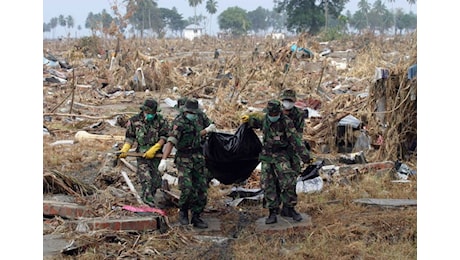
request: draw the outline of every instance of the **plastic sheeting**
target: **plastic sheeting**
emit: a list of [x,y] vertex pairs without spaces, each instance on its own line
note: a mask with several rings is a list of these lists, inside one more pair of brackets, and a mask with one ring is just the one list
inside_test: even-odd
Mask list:
[[348,115],[344,117],[338,122],[338,126],[345,126],[349,125],[353,127],[354,128],[358,128],[361,123],[361,121],[355,117],[351,115]]
[[291,48],[290,48],[292,52],[296,52],[302,54],[300,55],[305,55],[311,58],[312,57],[314,56],[313,52],[310,50],[306,48],[300,47],[299,47],[295,44],[291,45]]
[[211,134],[204,144],[204,153],[206,160],[206,166],[209,170],[214,178],[226,185],[242,182],[249,178],[251,174],[260,162],[258,157],[262,149],[262,144],[260,140],[253,130],[246,124],[241,124],[234,134],[216,132]]
[[60,67],[60,66],[59,62],[50,60],[44,57],[43,58],[43,65],[46,65],[50,67],[56,68]]
[[407,77],[408,75],[408,79],[412,79],[416,77],[417,75],[417,64],[413,64],[415,65],[410,66],[408,70]]

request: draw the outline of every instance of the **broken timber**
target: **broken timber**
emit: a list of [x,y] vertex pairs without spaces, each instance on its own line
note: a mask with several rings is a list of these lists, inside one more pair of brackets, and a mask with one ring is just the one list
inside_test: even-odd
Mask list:
[[413,206],[417,206],[417,200],[407,199],[379,199],[365,198],[361,198],[363,199],[358,199],[354,200],[355,203],[359,203],[363,204],[379,206],[388,207],[400,207]]

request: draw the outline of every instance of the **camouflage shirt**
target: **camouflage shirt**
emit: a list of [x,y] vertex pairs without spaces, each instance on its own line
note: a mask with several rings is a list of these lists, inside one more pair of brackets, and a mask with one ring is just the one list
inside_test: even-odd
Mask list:
[[[205,128],[211,124],[213,123],[203,111],[201,111],[197,113],[198,118],[197,119],[197,123],[201,130]],[[182,116],[183,111],[181,109],[180,112],[176,117],[176,119]]]
[[157,143],[160,139],[164,139],[166,142],[167,135],[169,131],[169,127],[168,123],[161,114],[157,113],[153,120],[149,122],[145,121],[143,112],[141,112],[133,116],[128,120],[127,126],[127,130],[125,136],[125,141],[131,143],[137,142],[138,146],[136,150],[138,152],[146,152],[149,148]]
[[293,122],[296,129],[298,133],[302,135],[303,133],[304,128],[305,124],[305,112],[294,106],[289,112],[289,114],[286,114]]
[[273,123],[269,121],[268,116],[265,116],[261,123],[261,127],[263,134],[263,147],[260,156],[261,161],[271,162],[277,158],[273,158],[273,154],[280,153],[285,153],[290,150],[295,152],[302,160],[302,161],[306,163],[309,161],[310,157],[309,153],[296,130],[294,126],[293,121],[283,114],[281,114],[279,120]]
[[186,118],[184,112],[182,112],[172,121],[172,128],[169,134],[167,141],[172,142],[177,150],[179,154],[191,150],[200,149],[201,136],[200,132],[203,128],[199,124],[199,119],[192,121]]
[[202,111],[197,114],[198,115],[198,119],[197,122],[201,130],[207,127],[211,124],[213,123],[203,111]]

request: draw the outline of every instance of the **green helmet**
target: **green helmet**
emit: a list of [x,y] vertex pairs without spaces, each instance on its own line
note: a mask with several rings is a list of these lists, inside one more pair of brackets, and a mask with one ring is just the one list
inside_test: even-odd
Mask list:
[[177,102],[176,108],[180,109],[184,107],[185,104],[188,99],[187,97],[182,97],[178,99]]
[[264,112],[269,113],[278,113],[282,111],[281,106],[281,105],[280,101],[276,100],[271,100],[267,103],[267,106],[264,110]]
[[283,90],[280,96],[280,99],[283,100],[287,99],[292,101],[295,102],[296,100],[296,92],[294,90],[290,89],[287,89]]
[[158,104],[156,100],[152,99],[146,99],[143,104],[140,108],[143,111],[149,111],[156,112],[158,107]]
[[183,111],[188,112],[194,113],[198,113],[199,111],[199,105],[197,100],[193,98],[189,99],[187,99],[184,106]]

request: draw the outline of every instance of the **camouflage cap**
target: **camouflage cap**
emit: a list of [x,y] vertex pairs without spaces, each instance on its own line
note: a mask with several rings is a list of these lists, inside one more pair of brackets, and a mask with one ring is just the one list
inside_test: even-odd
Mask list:
[[193,98],[191,98],[186,100],[183,110],[186,112],[197,113],[199,112],[199,105],[197,100]]
[[280,101],[276,100],[271,100],[267,103],[267,107],[264,110],[264,112],[269,113],[278,113],[282,111],[281,109],[281,105]]
[[295,90],[290,89],[287,89],[283,90],[280,96],[281,101],[286,99],[291,100],[295,102],[296,100],[296,94]]
[[177,102],[176,108],[180,109],[181,108],[183,107],[188,99],[187,97],[182,97],[178,99]]
[[146,99],[143,104],[140,108],[143,111],[152,111],[156,112],[158,107],[158,102],[153,99]]

